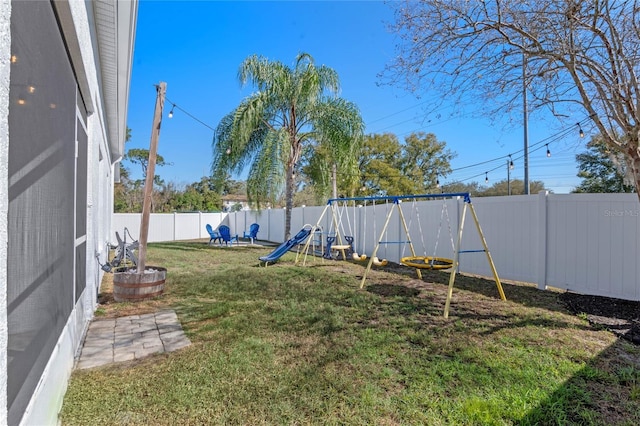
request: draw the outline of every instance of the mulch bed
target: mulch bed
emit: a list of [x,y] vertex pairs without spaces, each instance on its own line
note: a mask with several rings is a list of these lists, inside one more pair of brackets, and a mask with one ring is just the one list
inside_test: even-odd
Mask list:
[[560,300],[564,302],[568,309],[575,314],[584,314],[591,325],[593,326],[605,328],[612,332],[618,336],[640,346],[640,302],[636,301],[630,301],[605,297],[582,295],[569,292],[566,292],[560,295]]

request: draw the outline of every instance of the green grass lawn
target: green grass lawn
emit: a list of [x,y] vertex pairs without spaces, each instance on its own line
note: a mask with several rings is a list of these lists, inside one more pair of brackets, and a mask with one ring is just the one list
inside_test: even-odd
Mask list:
[[98,315],[119,316],[168,308],[175,309],[192,345],[179,351],[156,355],[147,359],[73,372],[60,417],[63,425],[131,424],[140,425],[293,425],[528,425],[633,425],[640,424],[640,347],[615,338],[610,332],[592,328],[585,319],[568,314],[553,291],[540,291],[527,285],[503,284],[508,301],[499,300],[494,281],[458,276],[449,319],[442,318],[449,272],[423,271],[423,280],[418,280],[413,269],[395,265],[370,272],[365,290],[358,289],[366,265],[318,260],[304,267],[294,265],[294,254],[286,254],[280,262],[267,268],[258,267],[258,258],[271,250],[252,247],[220,248],[198,242],[151,244],[148,264],[168,268],[165,295],[153,301],[130,304],[113,302],[105,283]]

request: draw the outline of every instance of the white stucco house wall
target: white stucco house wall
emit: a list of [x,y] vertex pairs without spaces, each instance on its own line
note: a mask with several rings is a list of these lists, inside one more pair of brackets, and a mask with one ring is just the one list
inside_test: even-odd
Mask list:
[[137,0],[92,0],[11,1],[0,0],[0,424],[46,425],[55,423],[80,344],[96,307],[98,290],[103,275],[95,256],[106,258],[106,242],[110,239],[113,205],[113,183],[124,148],[127,110],[138,4]]

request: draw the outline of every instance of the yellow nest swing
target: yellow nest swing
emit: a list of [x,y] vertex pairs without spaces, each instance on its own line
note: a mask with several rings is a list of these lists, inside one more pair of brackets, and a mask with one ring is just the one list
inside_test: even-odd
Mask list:
[[407,266],[419,269],[430,269],[439,270],[450,269],[453,265],[453,260],[445,258],[435,257],[411,256],[401,258],[401,263]]

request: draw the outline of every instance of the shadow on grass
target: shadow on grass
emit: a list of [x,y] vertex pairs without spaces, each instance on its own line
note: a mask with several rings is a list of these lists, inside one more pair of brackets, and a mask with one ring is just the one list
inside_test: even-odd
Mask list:
[[[558,293],[553,291],[542,291],[531,285],[501,283],[507,300],[530,307],[542,308],[565,313],[567,312],[565,305],[558,298]],[[454,298],[457,291],[462,290],[468,291],[499,300],[499,293],[495,281],[490,279],[460,274],[457,274],[455,279],[454,288]],[[422,269],[422,281],[429,283],[438,284],[448,286],[450,275],[450,271],[441,271]],[[388,272],[395,273],[407,276],[415,276],[415,269],[401,265],[391,263],[382,269]]]
[[366,291],[382,296],[393,296],[412,297],[416,296],[421,292],[417,289],[399,285],[382,285],[374,284],[366,287]]
[[[590,357],[583,367],[557,388],[546,398],[541,400],[521,418],[511,418],[512,425],[640,425],[640,347],[619,339],[602,351]],[[567,309],[557,292],[540,290],[531,286],[502,284],[509,301],[538,309],[524,319],[517,309],[496,309],[495,304],[500,303],[494,281],[480,278],[459,275],[456,279],[451,317],[448,321],[432,317],[423,317],[422,328],[446,328],[457,327],[477,336],[486,336],[508,330],[522,330],[523,335],[531,335],[534,346],[537,339],[545,339],[546,333],[537,334],[531,329],[546,330],[570,329],[580,333],[594,331],[593,327],[585,322],[572,319],[574,313]],[[402,310],[441,315],[442,304],[438,302],[430,306],[418,290],[403,285],[385,284],[368,284],[367,291],[385,298],[397,308],[395,313],[402,314]],[[438,287],[448,284],[448,273],[436,273],[439,277],[430,273],[424,279]],[[571,345],[571,341],[558,341],[556,351],[563,352],[563,345]],[[482,323],[489,326],[474,331],[472,324]],[[464,294],[461,290],[486,296],[486,299]],[[442,288],[436,290],[438,299],[442,297]],[[391,299],[397,296],[405,297],[401,300]],[[422,344],[417,338],[412,344]],[[548,338],[555,339],[555,335],[549,334]],[[505,333],[509,337],[515,334]]]
[[254,244],[255,245],[246,244],[222,245],[214,244],[210,245],[206,242],[157,242],[153,243],[149,243],[149,247],[182,251],[197,251],[210,250],[214,251],[219,250],[231,250],[254,251],[258,253],[265,250],[270,250],[270,246],[265,246]]
[[149,247],[153,247],[157,248],[174,250],[185,251],[197,251],[206,250],[214,246],[209,246],[206,242],[202,243],[188,242],[157,242],[153,243],[149,243]]
[[514,424],[523,425],[636,425],[640,423],[640,351],[623,340],[618,340],[587,363],[583,368],[534,408]]
[[[167,293],[186,328],[193,335],[200,335],[202,340],[226,338],[230,343],[249,335],[261,323],[273,334],[300,332],[307,336],[310,329],[327,340],[327,347],[333,347],[347,328],[345,324],[352,320],[361,329],[383,328],[389,330],[386,334],[436,353],[435,359],[457,359],[459,350],[474,346],[476,342],[492,342],[499,348],[514,343],[530,348],[531,352],[547,350],[554,356],[551,361],[562,360],[565,349],[571,347],[577,332],[586,340],[603,338],[583,331],[591,329],[586,323],[570,316],[555,292],[540,291],[534,287],[503,284],[509,303],[499,300],[493,280],[459,275],[456,279],[451,315],[447,321],[442,315],[449,273],[423,270],[423,281],[415,280],[415,269],[405,267],[399,272],[392,269],[382,271],[411,276],[412,280],[402,279],[393,274],[380,274],[369,281],[365,291],[357,291],[359,268],[342,266],[337,262],[314,265],[318,270],[294,266],[290,256],[281,263],[257,272],[251,265],[254,255],[266,250],[248,248],[236,251],[246,256],[232,256],[234,250],[211,247],[214,252],[229,254],[220,257],[227,264],[217,265],[206,271],[182,271],[173,275]],[[538,404],[516,418],[503,418],[513,424],[531,425],[592,424],[640,424],[640,350],[620,340],[601,352],[585,354],[577,351],[570,362],[584,367],[557,388],[545,399],[529,396],[527,401]],[[310,364],[307,376],[320,377],[326,365],[351,358],[348,350],[316,351],[317,362]],[[206,244],[172,243],[154,246],[186,251],[208,249]],[[493,340],[486,337],[506,330]],[[204,252],[199,259],[215,257]],[[537,309],[526,310],[512,303]]]

